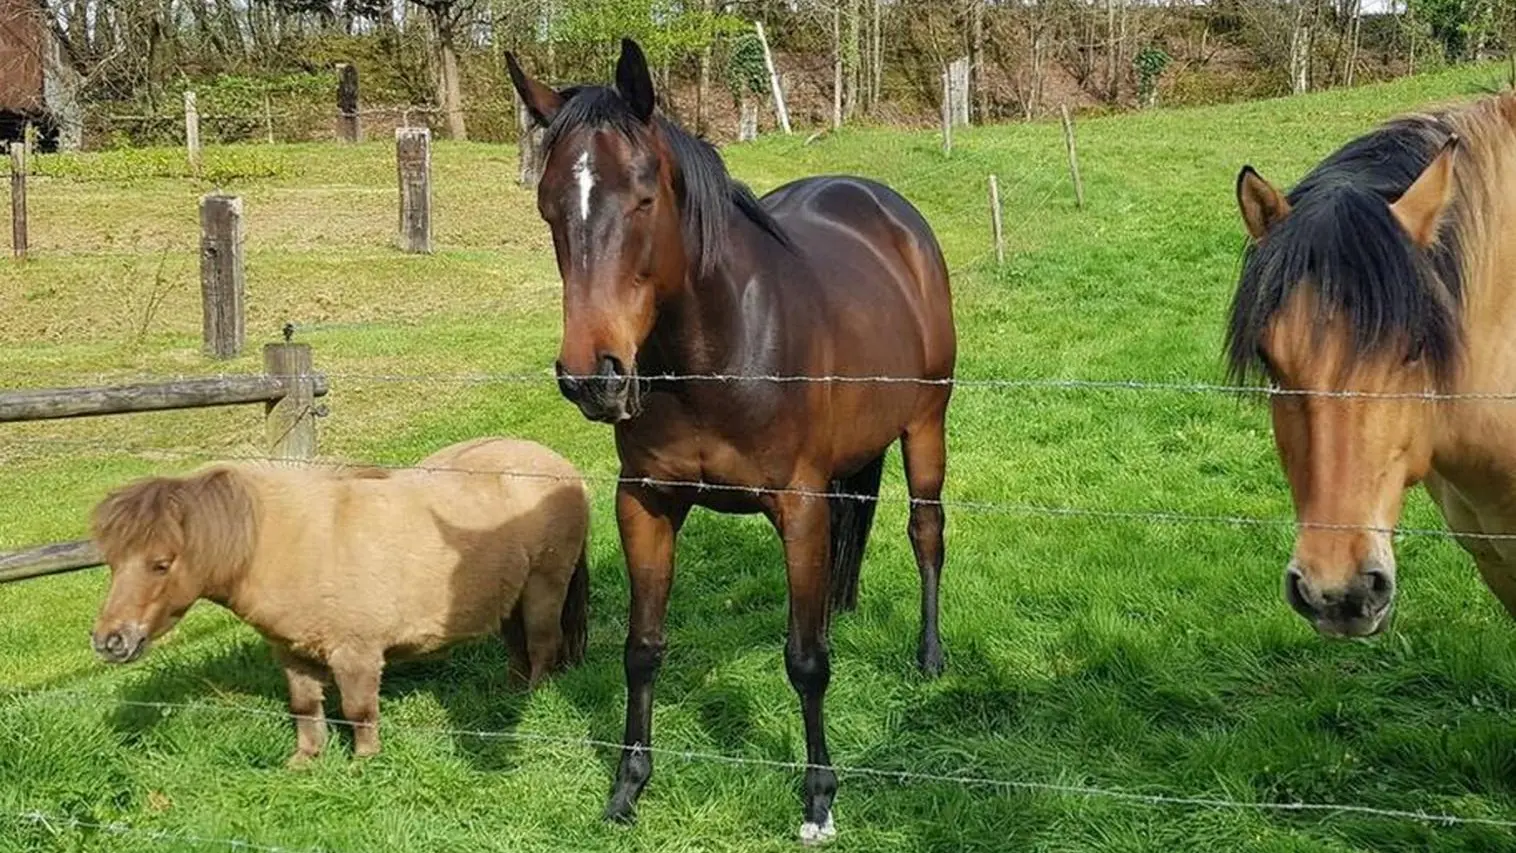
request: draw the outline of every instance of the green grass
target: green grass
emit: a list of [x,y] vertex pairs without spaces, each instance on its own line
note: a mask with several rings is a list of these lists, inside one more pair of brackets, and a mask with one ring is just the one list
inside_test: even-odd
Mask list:
[[[942,611],[950,672],[929,684],[912,673],[918,587],[898,499],[883,506],[863,574],[860,609],[836,620],[828,711],[833,758],[840,764],[1255,801],[1310,800],[1516,819],[1516,635],[1460,549],[1442,539],[1401,540],[1402,594],[1394,628],[1371,643],[1324,643],[1278,599],[1288,531],[951,513]],[[107,579],[94,571],[0,587],[0,786],[0,850],[212,849],[202,845],[15,821],[27,810],[170,833],[335,850],[790,850],[799,816],[799,773],[663,757],[632,830],[597,821],[617,757],[611,749],[440,733],[437,729],[490,730],[616,741],[620,735],[626,591],[607,488],[596,489],[589,661],[529,697],[505,688],[505,653],[494,643],[469,644],[440,661],[394,666],[383,688],[384,755],[353,764],[343,742],[304,774],[282,769],[294,732],[279,717],[149,710],[109,699],[281,710],[284,683],[261,639],[224,612],[202,605],[138,666],[116,670],[94,661],[85,638]],[[1231,187],[1244,161],[1284,186],[1348,137],[1399,111],[1466,95],[1497,74],[1481,68],[1306,98],[1088,120],[1078,130],[1089,208],[1075,210],[1056,125],[1023,125],[963,131],[946,161],[933,135],[848,130],[805,147],[802,134],[727,150],[732,170],[762,191],[801,174],[856,171],[898,186],[935,224],[953,265],[962,376],[1218,380],[1221,327],[1243,239]],[[441,142],[434,153],[437,256],[407,258],[388,247],[395,221],[391,149],[378,145],[255,147],[208,151],[216,182],[246,198],[250,338],[260,343],[294,320],[333,379],[321,450],[337,458],[405,462],[466,436],[502,432],[544,440],[596,476],[615,472],[612,439],[542,384],[383,383],[360,375],[545,371],[557,349],[559,283],[532,199],[513,184],[513,149]],[[34,260],[0,264],[0,385],[47,387],[154,374],[257,370],[256,351],[224,368],[198,356],[195,198],[214,187],[182,174],[171,152],[125,152],[41,159],[31,188]],[[950,499],[1287,518],[1291,510],[1262,409],[1219,395],[961,388],[950,413]],[[836,850],[1516,850],[1511,832],[1344,815],[1151,806],[1092,797],[843,776]],[[659,746],[786,762],[804,755],[798,707],[783,673],[784,583],[776,537],[755,519],[696,514],[683,537],[655,718]],[[236,408],[6,427],[0,439],[0,549],[78,536],[92,502],[130,476],[183,469],[202,457],[260,452],[261,415]],[[1012,258],[1000,270],[987,255],[986,174],[1000,178]],[[1412,526],[1440,523],[1419,493],[1407,509]],[[897,460],[887,470],[886,493],[903,493]]]

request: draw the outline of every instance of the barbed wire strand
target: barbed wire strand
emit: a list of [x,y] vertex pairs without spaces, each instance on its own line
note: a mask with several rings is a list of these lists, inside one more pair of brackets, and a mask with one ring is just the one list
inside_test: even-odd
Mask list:
[[[1488,817],[1467,817],[1423,810],[1389,809],[1357,804],[1236,800],[1222,797],[1151,794],[1087,785],[1031,781],[964,773],[944,773],[895,770],[852,764],[818,765],[801,761],[755,758],[674,747],[628,745],[613,741],[530,732],[462,729],[381,722],[383,729],[443,736],[536,743],[666,756],[694,763],[710,763],[788,771],[827,769],[844,776],[871,778],[899,783],[928,782],[1013,791],[1107,799],[1157,807],[1203,808],[1268,812],[1347,814],[1386,819],[1407,820],[1447,826],[1470,825],[1516,829],[1516,820]],[[123,707],[132,707],[162,712],[219,713],[256,717],[316,721],[352,728],[357,725],[342,719],[300,715],[243,705],[221,705],[122,699],[111,695],[58,691],[24,696],[26,700],[49,702],[55,698],[67,700],[77,707],[102,700]]]
[[1222,514],[1198,514],[1175,511],[1106,509],[951,498],[928,499],[883,492],[874,496],[820,489],[740,485],[654,477],[585,474],[565,475],[535,471],[379,462],[357,462],[329,459],[297,459],[204,449],[125,447],[82,439],[27,437],[16,440],[37,445],[57,444],[69,448],[93,447],[107,453],[198,460],[275,464],[285,466],[343,469],[374,468],[397,472],[412,471],[435,474],[483,475],[542,481],[639,487],[653,489],[687,489],[698,493],[713,492],[761,497],[789,496],[820,500],[844,500],[880,504],[897,501],[913,506],[931,506],[980,514],[1021,515],[1066,519],[1183,525],[1202,525],[1299,530],[1303,529],[1366,532],[1384,535],[1484,541],[1516,541],[1516,533],[1456,532],[1437,528],[1301,521],[1292,519]]

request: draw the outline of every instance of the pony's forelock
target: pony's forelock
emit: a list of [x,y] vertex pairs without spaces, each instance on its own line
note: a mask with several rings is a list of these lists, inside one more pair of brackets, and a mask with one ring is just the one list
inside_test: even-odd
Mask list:
[[92,537],[108,561],[160,547],[179,555],[185,563],[204,573],[238,572],[251,558],[255,542],[257,522],[252,494],[233,469],[218,466],[185,478],[157,477],[138,481],[114,492],[98,505],[92,517]]

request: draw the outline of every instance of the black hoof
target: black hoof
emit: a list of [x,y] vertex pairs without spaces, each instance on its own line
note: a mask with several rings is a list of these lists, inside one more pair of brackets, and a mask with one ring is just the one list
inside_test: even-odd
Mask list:
[[921,673],[928,678],[935,678],[941,675],[945,668],[945,659],[940,646],[922,647],[918,653],[918,666]]
[[634,804],[621,795],[614,795],[604,810],[602,817],[604,822],[628,826],[635,823],[636,818]]

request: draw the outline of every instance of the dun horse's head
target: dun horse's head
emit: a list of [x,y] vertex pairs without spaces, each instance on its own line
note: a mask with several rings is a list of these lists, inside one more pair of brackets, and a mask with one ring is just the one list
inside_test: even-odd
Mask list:
[[652,331],[661,299],[682,286],[687,272],[685,229],[691,225],[680,209],[681,195],[690,191],[675,168],[673,147],[688,139],[655,116],[655,93],[645,58],[637,43],[624,39],[614,88],[587,86],[557,91],[525,75],[513,56],[507,56],[512,81],[534,120],[547,130],[543,141],[545,160],[538,190],[538,208],[551,230],[564,290],[564,335],[556,366],[561,392],[590,419],[615,423],[638,415],[641,404],[636,368],[639,349]]
[[1393,608],[1397,571],[1390,530],[1399,522],[1405,491],[1428,474],[1432,460],[1432,427],[1437,408],[1425,395],[1443,387],[1454,371],[1460,349],[1457,271],[1450,265],[1452,235],[1438,236],[1454,193],[1456,138],[1424,129],[1414,145],[1397,148],[1393,157],[1350,146],[1321,165],[1286,198],[1247,166],[1238,177],[1237,198],[1252,242],[1247,250],[1228,329],[1228,356],[1234,376],[1261,373],[1277,391],[1270,399],[1275,440],[1291,490],[1299,526],[1294,551],[1283,575],[1284,599],[1326,636],[1368,636],[1383,629]]
[[93,537],[111,569],[111,586],[92,633],[93,650],[108,663],[128,663],[142,656],[150,642],[172,629],[193,603],[242,569],[251,554],[254,524],[250,497],[228,469],[214,469],[188,478],[152,478],[136,482],[109,495],[93,512]]

